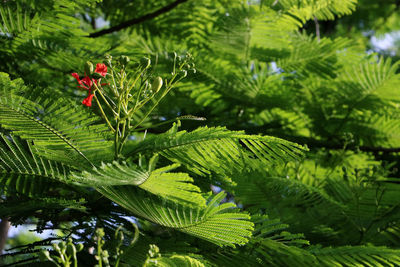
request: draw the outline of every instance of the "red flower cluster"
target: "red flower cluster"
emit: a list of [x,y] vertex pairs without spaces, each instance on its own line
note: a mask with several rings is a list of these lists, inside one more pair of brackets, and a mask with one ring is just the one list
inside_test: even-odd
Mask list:
[[[97,86],[98,79],[91,79],[85,72],[85,77],[81,79],[80,79],[78,74],[76,73],[72,73],[71,75],[75,78],[76,78],[79,84],[79,86],[78,87],[83,89],[88,90],[88,96],[81,103],[89,107],[92,105],[92,99],[94,95],[93,93],[92,95],[92,87],[94,82]],[[101,76],[105,77],[105,76],[107,72],[107,67],[106,65],[102,63],[98,63],[94,72],[95,72],[101,75]]]

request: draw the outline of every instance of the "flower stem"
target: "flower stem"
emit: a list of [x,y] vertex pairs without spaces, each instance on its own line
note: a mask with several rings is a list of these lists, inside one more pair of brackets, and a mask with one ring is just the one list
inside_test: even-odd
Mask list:
[[97,91],[100,95],[104,101],[113,113],[114,115],[118,115],[117,114],[109,103],[106,99],[105,97],[97,85],[94,83],[96,90],[94,91]]
[[96,95],[94,95],[94,97],[96,101],[97,105],[98,105],[102,115],[106,121],[106,122],[111,130],[114,132],[115,132],[115,130],[112,126],[104,112],[100,103]]
[[119,132],[120,122],[118,118],[117,126],[116,127],[117,131],[115,133],[115,141],[114,139],[115,145],[114,143],[115,149],[115,159],[117,159],[119,154]]

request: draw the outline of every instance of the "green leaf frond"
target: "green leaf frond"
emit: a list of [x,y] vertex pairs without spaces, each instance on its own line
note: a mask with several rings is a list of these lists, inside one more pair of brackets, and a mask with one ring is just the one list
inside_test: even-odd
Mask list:
[[[259,173],[251,173],[236,179],[240,182],[235,189],[235,191],[239,197],[240,201],[246,204],[259,207],[263,207],[269,201],[276,197],[282,201],[289,202],[284,204],[294,203],[292,205],[303,205],[315,207],[322,205],[336,210],[344,207],[343,206],[321,190],[315,187],[304,184],[303,183],[292,178],[268,177],[264,177]],[[321,208],[321,212],[325,209]]]
[[261,240],[268,239],[290,246],[296,246],[301,247],[305,245],[309,245],[310,243],[309,241],[304,239],[304,234],[293,234],[284,230],[288,229],[289,225],[283,223],[278,219],[271,219],[266,215],[252,215],[252,221],[254,222],[255,226],[253,233],[254,238],[252,242],[256,243]]
[[[251,219],[255,224],[255,228],[253,232],[253,237],[247,245],[238,250],[234,250],[230,248],[226,248],[215,253],[206,253],[206,258],[217,266],[292,266],[296,266],[306,262],[313,262],[312,257],[304,248],[309,242],[303,239],[303,234],[292,234],[286,231],[288,225],[282,223],[277,219],[269,219],[267,215],[254,215]],[[297,264],[293,264],[297,261]]]
[[164,256],[150,259],[147,260],[145,266],[154,267],[179,267],[183,266],[188,267],[202,267],[213,266],[202,260],[197,259],[192,256],[180,255],[173,255],[168,257]]
[[[0,13],[0,39],[6,39],[6,42],[0,43],[0,50],[4,55],[13,58],[17,58],[23,61],[28,57],[31,63],[23,67],[29,69],[24,77],[26,81],[30,79],[36,83],[41,79],[41,83],[55,86],[48,81],[53,81],[55,77],[59,78],[67,72],[71,72],[78,69],[89,57],[98,57],[110,49],[111,41],[97,47],[103,51],[92,51],[97,43],[93,38],[82,38],[88,34],[81,29],[82,23],[77,14],[84,13],[86,8],[94,4],[84,0],[73,1],[59,0],[25,0],[21,1],[8,1],[2,4],[2,10],[5,12]],[[52,74],[47,73],[43,75],[42,69],[51,70]]]
[[7,195],[12,195],[13,192],[16,193],[29,196],[40,196],[45,191],[49,190],[50,186],[57,181],[66,182],[68,178],[67,177],[70,170],[69,167],[57,162],[37,156],[37,154],[31,151],[35,148],[27,142],[23,142],[12,136],[6,136],[0,132],[0,184],[2,188],[1,191]]
[[[215,116],[220,116],[225,112],[233,109],[237,106],[245,106],[269,111],[275,107],[291,112],[298,104],[294,102],[300,97],[304,97],[304,93],[299,96],[299,85],[294,83],[294,79],[304,82],[298,77],[304,78],[309,77],[304,83],[305,91],[310,91],[310,85],[320,78],[321,85],[317,88],[322,91],[321,87],[327,84],[327,78],[330,82],[338,75],[337,71],[343,63],[340,59],[339,54],[344,48],[349,49],[350,43],[349,39],[341,38],[332,39],[324,38],[319,41],[315,38],[302,34],[292,34],[285,38],[286,43],[283,47],[275,48],[269,47],[269,42],[260,42],[249,47],[250,51],[246,63],[242,62],[235,64],[237,52],[223,49],[226,56],[217,59],[215,55],[202,57],[196,64],[198,72],[191,81],[181,85],[178,89],[182,92],[190,95],[196,104],[210,108]],[[217,47],[232,47],[221,38],[215,41]],[[234,45],[233,49],[243,50],[245,48]],[[306,117],[296,110],[295,113],[304,118]],[[318,104],[314,98],[312,105]],[[230,40],[228,34],[226,39]]]
[[214,173],[221,174],[229,174],[241,172],[245,168],[259,168],[261,163],[270,166],[276,163],[299,159],[305,150],[305,148],[301,146],[281,139],[268,136],[261,136],[247,135],[239,131],[230,131],[222,127],[212,128],[202,127],[192,132],[181,131],[177,132],[169,132],[156,136],[147,138],[135,146],[130,148],[128,152],[130,156],[140,152],[151,153],[158,153],[170,160],[184,165],[189,169],[197,174],[202,175]]
[[73,180],[93,186],[97,187],[102,186],[131,185],[135,185],[151,193],[171,200],[196,206],[205,206],[205,200],[200,193],[200,189],[196,186],[192,184],[193,180],[187,173],[169,172],[181,165],[176,164],[153,170],[146,170],[138,166],[132,164],[128,165],[125,163],[112,162],[114,163],[102,164],[99,168],[95,168],[90,172],[84,172],[80,174],[75,173],[71,176]]
[[[276,266],[304,266],[308,265],[317,266],[339,266],[343,267],[348,266],[397,266],[400,259],[399,250],[391,249],[384,247],[360,246],[348,246],[332,247],[310,246],[308,241],[303,239],[301,234],[292,234],[283,230],[288,226],[281,223],[276,219],[272,220],[265,216],[253,216],[252,219],[255,223],[254,239],[246,246],[240,255],[245,259],[250,257],[257,259],[257,263],[249,265],[243,262],[243,266],[263,266],[267,265]],[[218,266],[226,264],[234,264],[236,259],[235,254],[226,250],[218,256],[211,256],[212,262],[219,262]],[[228,258],[230,254],[233,258]]]
[[175,40],[185,39],[190,46],[205,46],[209,40],[210,33],[218,17],[219,13],[224,10],[217,10],[220,5],[219,1],[204,0],[200,6],[194,2],[187,2],[178,9],[165,16],[160,17],[155,20],[153,25],[145,25],[148,26],[153,26],[148,29],[154,34],[161,32],[165,32],[167,26],[169,32],[173,32],[173,36]]
[[[200,251],[194,246],[193,246],[188,242],[184,240],[166,238],[164,239],[155,238],[151,236],[141,235],[140,238],[140,242],[137,242],[128,248],[127,249],[122,256],[121,261],[129,264],[133,266],[142,266],[149,257],[149,249],[150,245],[155,244],[159,247],[161,256],[168,257],[176,255],[183,256],[188,256],[195,259],[200,260],[203,264],[207,264],[207,260],[198,253]],[[210,243],[206,242],[204,243],[210,246]],[[212,246],[217,248],[217,246]]]
[[313,253],[317,261],[319,266],[341,266],[345,267],[358,266],[377,266],[381,267],[386,266],[398,266],[400,263],[400,251],[384,247],[360,246],[343,246],[345,247],[327,248],[310,247],[309,252]]
[[29,9],[25,8],[22,8],[20,3],[16,2],[14,6],[8,5],[0,6],[0,36],[7,36],[7,35],[11,37],[13,34],[21,32],[29,28],[31,20],[30,15]]
[[19,90],[28,88],[22,88],[17,82],[11,81],[3,74],[0,81],[0,124],[2,128],[9,130],[15,135],[27,140],[33,141],[35,152],[38,151],[42,156],[69,164],[73,166],[84,168],[85,165],[90,168],[94,165],[103,161],[112,159],[112,149],[113,143],[106,140],[108,132],[107,126],[102,124],[98,124],[98,118],[86,111],[83,107],[77,106],[66,99],[55,96],[47,95],[50,98],[46,98],[39,90],[33,90],[24,97],[19,95]]
[[[286,72],[294,72],[298,75],[306,76],[313,75],[317,75],[323,77],[335,77],[336,62],[338,61],[338,51],[346,48],[348,49],[352,45],[350,40],[345,38],[337,38],[332,40],[328,38],[323,38],[319,40],[316,38],[302,34],[296,34],[290,39],[291,43],[287,54],[282,53],[277,57],[272,54],[270,58],[265,58],[268,54],[268,51],[264,51],[264,57],[267,61],[276,61],[277,66]],[[256,50],[255,57],[260,52]]]
[[345,15],[351,14],[356,8],[357,0],[314,0],[310,1],[292,0],[280,0],[276,2],[277,6],[282,8],[286,13],[287,19],[297,19],[299,22],[299,27],[303,24],[308,20],[313,19],[314,17],[320,20],[333,20],[337,16],[339,17]]
[[290,247],[280,243],[274,242],[270,240],[265,240],[259,244],[255,251],[262,263],[260,266],[265,266],[266,263],[275,266],[305,266],[309,265],[314,266],[338,266],[342,267],[361,266],[398,266],[400,259],[399,254],[399,250],[391,249],[384,247],[360,246],[356,246],[332,247],[322,248],[318,246],[312,246],[307,249],[302,249],[295,247]]
[[[391,61],[382,58],[373,60],[364,60],[355,65],[350,65],[343,68],[334,80],[327,80],[332,84],[326,89],[326,79],[303,85],[308,96],[313,95],[306,102],[318,109],[324,109],[325,119],[316,114],[315,109],[307,115],[315,121],[317,127],[330,134],[337,136],[346,132],[357,133],[357,142],[362,145],[383,146],[397,146],[400,142],[396,132],[400,116],[398,111],[394,107],[400,103],[399,93],[392,89],[400,85],[400,75],[396,73],[398,69],[398,64],[392,64]],[[329,96],[332,106],[322,106],[319,102]],[[332,109],[336,111],[332,114]],[[329,127],[323,125],[329,125]]]
[[[357,65],[350,66],[346,66],[340,74],[336,81],[339,83],[343,83],[343,89],[342,94],[352,98],[353,104],[355,106],[362,106],[362,102],[369,96],[374,95],[377,97],[387,101],[400,102],[400,93],[391,91],[391,88],[399,86],[400,82],[400,76],[397,72],[399,67],[399,63],[392,64],[390,59],[380,58],[372,61],[366,60]],[[348,93],[352,91],[352,95]]]
[[350,181],[346,182],[340,179],[327,179],[324,190],[339,201],[345,205],[344,212],[345,216],[351,220],[356,229],[360,229],[359,233],[352,232],[349,228],[341,230],[344,234],[342,235],[350,241],[361,237],[365,240],[378,244],[388,244],[395,235],[398,238],[400,234],[396,226],[400,220],[399,209],[400,201],[397,196],[400,187],[397,183],[397,178],[393,181],[386,178],[380,178],[381,181],[371,182],[363,181],[362,187],[355,181]]
[[247,243],[253,229],[253,223],[249,221],[249,215],[237,211],[233,203],[218,204],[225,198],[226,194],[222,192],[210,198],[205,208],[192,208],[176,203],[164,200],[156,196],[148,194],[144,191],[131,186],[118,186],[116,187],[102,187],[97,189],[104,195],[136,215],[163,226],[173,228],[180,231],[200,238],[211,242],[220,246],[230,246],[234,247],[237,244],[242,245]]

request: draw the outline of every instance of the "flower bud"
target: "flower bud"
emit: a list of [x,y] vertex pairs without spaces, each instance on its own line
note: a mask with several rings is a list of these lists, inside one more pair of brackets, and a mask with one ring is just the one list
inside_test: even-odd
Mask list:
[[124,238],[124,233],[121,231],[119,231],[117,236],[120,242],[123,242]]
[[46,261],[51,260],[50,253],[48,252],[50,251],[44,250],[40,252],[39,255],[39,260],[43,262]]
[[146,69],[150,66],[151,62],[151,60],[149,58],[145,57],[143,57],[140,61],[140,66],[144,68],[145,69]]
[[101,238],[102,237],[104,237],[105,233],[103,228],[97,228],[96,231],[97,236]]
[[65,252],[66,247],[66,243],[63,241],[61,241],[58,245],[61,251],[64,252]]
[[148,252],[148,253],[151,258],[159,257],[162,255],[158,252],[160,252],[159,248],[155,245],[154,244],[150,244],[150,248]]
[[105,56],[105,60],[103,60],[103,62],[107,67],[111,67],[112,63],[112,56],[108,54],[106,55]]
[[52,246],[54,249],[54,250],[59,251],[60,251],[60,248],[57,243],[53,243]]
[[181,78],[185,78],[187,75],[187,71],[185,70],[181,70],[181,74],[184,76]]
[[93,64],[89,61],[87,61],[85,65],[84,70],[86,75],[90,75],[92,74],[94,69]]
[[123,56],[125,55],[121,56],[120,60],[121,64],[126,66],[130,60],[131,59],[127,56]]
[[159,77],[156,77],[152,84],[152,86],[151,86],[155,93],[157,93],[159,91],[163,84],[163,82],[162,78],[158,76]]
[[82,243],[78,243],[76,246],[76,248],[78,252],[83,250],[84,246]]

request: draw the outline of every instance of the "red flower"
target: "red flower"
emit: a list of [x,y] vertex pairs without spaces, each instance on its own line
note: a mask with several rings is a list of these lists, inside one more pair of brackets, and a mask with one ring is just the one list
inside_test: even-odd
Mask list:
[[77,86],[80,88],[88,90],[91,90],[92,84],[93,86],[93,81],[87,76],[85,76],[82,80],[80,79],[78,74],[76,73],[72,73],[71,75],[75,78],[76,78],[78,82],[81,86]]
[[97,63],[96,66],[95,72],[97,72],[98,73],[104,77],[105,77],[105,76],[107,72],[107,66],[105,64],[101,63]]
[[91,104],[92,100],[92,99],[94,95],[93,93],[92,95],[89,91],[88,97],[85,98],[82,102],[82,104],[87,105],[85,106],[91,107],[92,103]]
[[[85,72],[85,77],[81,79],[79,77],[78,73],[72,73],[71,75],[75,78],[79,84],[78,88],[82,88],[83,89],[88,90],[88,96],[81,103],[89,107],[92,105],[92,99],[94,95],[93,93],[92,95],[92,87],[94,82],[97,86],[98,79],[92,79],[88,76],[87,76]],[[102,63],[97,63],[96,66],[95,72],[100,74],[101,76],[105,77],[105,76],[107,72],[107,67],[106,65]]]

